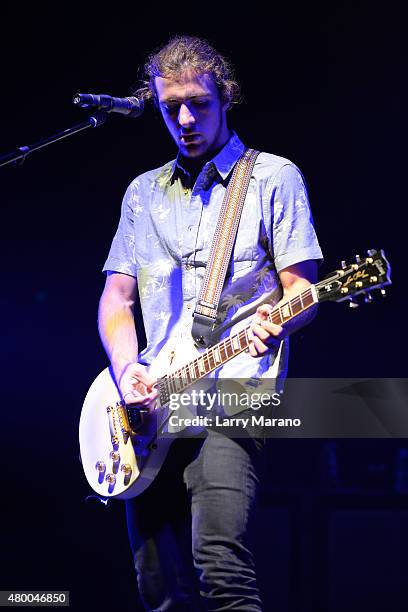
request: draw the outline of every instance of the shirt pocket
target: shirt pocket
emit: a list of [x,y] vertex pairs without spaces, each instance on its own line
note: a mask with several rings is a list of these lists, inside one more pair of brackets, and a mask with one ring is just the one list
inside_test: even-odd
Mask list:
[[234,275],[241,271],[252,267],[257,257],[260,220],[260,206],[254,186],[251,181],[243,208],[233,251],[232,274]]

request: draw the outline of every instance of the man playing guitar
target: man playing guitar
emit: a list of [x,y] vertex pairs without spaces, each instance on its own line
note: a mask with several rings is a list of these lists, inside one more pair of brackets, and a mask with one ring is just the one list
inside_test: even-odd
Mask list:
[[[204,40],[187,36],[175,37],[147,61],[145,86],[136,93],[155,102],[178,149],[177,159],[137,177],[129,186],[124,197],[119,225],[105,267],[107,277],[99,308],[99,331],[124,402],[148,409],[157,395],[155,380],[148,369],[167,339],[188,335],[197,298],[222,200],[234,167],[245,148],[237,135],[228,128],[227,111],[238,99],[238,89],[228,62]],[[251,538],[259,476],[260,440],[249,437],[235,440],[215,430],[203,437],[176,439],[156,479],[139,497],[126,501],[129,534],[138,578],[139,591],[146,610],[241,610],[248,612],[262,610],[255,574]],[[261,379],[271,375],[284,377],[287,363],[287,336],[313,319],[315,308],[310,308],[281,326],[267,320],[274,305],[298,294],[316,280],[317,261],[323,257],[314,231],[304,180],[296,166],[284,158],[261,152],[254,166],[219,306],[219,321],[234,331],[235,320],[245,320],[245,311],[252,308],[249,349],[221,368],[220,377]],[[137,295],[140,300],[147,340],[147,348],[139,355],[133,313]]]

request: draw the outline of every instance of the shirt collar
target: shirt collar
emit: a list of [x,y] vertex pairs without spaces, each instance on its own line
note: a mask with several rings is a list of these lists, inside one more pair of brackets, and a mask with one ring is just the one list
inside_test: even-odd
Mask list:
[[[208,161],[204,168],[213,165],[224,181],[232,170],[240,157],[246,149],[245,146],[233,130],[231,137],[222,149],[213,159]],[[179,161],[181,156],[179,154],[172,164],[170,174],[169,172],[169,177],[172,181],[178,171],[186,173]]]

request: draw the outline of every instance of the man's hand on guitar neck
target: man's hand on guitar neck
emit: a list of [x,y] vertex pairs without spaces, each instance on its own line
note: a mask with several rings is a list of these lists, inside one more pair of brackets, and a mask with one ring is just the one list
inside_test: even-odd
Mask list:
[[279,348],[280,342],[289,334],[283,327],[268,321],[268,316],[272,310],[272,306],[265,304],[258,307],[248,332],[250,340],[249,347],[249,353],[254,357],[260,357],[271,350]]
[[[298,329],[308,324],[314,317],[316,313],[316,308],[315,306],[301,313],[285,323],[284,327],[273,323],[268,320],[268,316],[273,309],[271,305],[264,304],[258,307],[249,329],[250,342],[249,347],[249,353],[254,357],[260,357],[272,350],[276,350],[284,338]],[[311,283],[315,283],[317,278],[317,264],[315,260],[307,260],[288,267],[280,271],[279,275],[283,290],[283,297],[279,304],[293,298],[307,288]]]

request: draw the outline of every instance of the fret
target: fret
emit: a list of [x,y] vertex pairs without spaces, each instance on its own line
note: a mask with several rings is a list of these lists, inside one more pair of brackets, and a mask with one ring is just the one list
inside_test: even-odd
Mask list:
[[291,313],[289,303],[285,303],[280,306],[280,313],[282,321],[282,323],[291,318]]
[[168,385],[169,392],[171,395],[174,391],[173,386],[173,376],[170,374],[168,377],[167,385]]
[[303,309],[301,301],[300,301],[298,295],[297,297],[292,300],[291,299],[291,304],[292,316],[295,316],[300,313]]
[[275,307],[268,317],[268,321],[269,320],[276,324],[280,325],[282,322],[280,314],[279,309],[278,307]]
[[243,331],[243,346],[246,348],[244,349],[248,349],[249,343],[248,329],[246,327]]
[[314,300],[312,292],[309,289],[307,292],[307,296],[306,294],[304,295],[305,301],[304,300],[305,306],[306,308],[314,303]]
[[281,311],[281,307],[279,307],[275,310],[277,311],[273,313],[273,321],[275,324],[282,325],[283,323],[283,317]]
[[209,366],[208,353],[207,351],[202,354],[202,358],[205,370],[204,371],[205,375],[206,374],[208,373],[210,369]]
[[[227,362],[237,354],[247,349],[250,343],[250,325],[229,338],[223,340],[214,346],[209,348],[195,359],[166,377],[159,380],[160,397],[164,402],[171,393],[179,393],[184,389],[221,365]],[[267,317],[269,321],[281,325],[312,305],[317,301],[312,286],[306,290],[285,303],[275,307]]]
[[268,320],[269,320],[276,324],[281,325],[309,307],[315,302],[311,289],[310,288],[297,296],[275,308],[269,316],[268,314]]
[[199,374],[204,374],[206,373],[205,364],[204,366],[204,361],[203,357],[199,357],[197,360],[198,364]]
[[209,349],[207,355],[208,362],[209,366],[209,370],[212,370],[215,366],[215,362],[212,349]]
[[229,339],[225,341],[225,347],[227,356],[227,360],[228,359],[234,356],[234,353],[233,348],[231,343],[231,339]]
[[239,345],[240,349],[244,349],[246,348],[245,339],[245,332],[243,335],[242,331],[239,331],[237,338],[238,336]]
[[182,387],[183,387],[187,384],[186,375],[186,369],[185,367],[181,367],[180,370],[180,382]]
[[194,376],[191,375],[191,369],[190,371],[191,365],[192,364],[187,364],[185,367],[187,382],[188,385],[192,383],[194,380]]
[[[228,361],[237,354],[248,348],[250,342],[249,331],[250,327],[248,326],[236,334],[220,342],[216,345],[208,349],[200,356],[182,368],[173,373],[169,378],[167,382],[168,392],[179,392],[196,380],[202,378],[207,374]],[[288,321],[314,303],[314,298],[313,293],[310,288],[279,306],[274,308],[267,318],[274,323],[281,325]]]
[[225,340],[220,343],[220,353],[223,364],[228,358],[228,356],[225,344]]
[[178,391],[182,391],[186,384],[186,380],[184,374],[183,376],[184,368],[180,368],[179,371],[179,377],[177,380],[178,387]]
[[199,379],[200,377],[200,372],[198,360],[199,359],[195,359],[193,363],[194,363],[194,366],[195,378]]
[[169,388],[171,394],[175,393],[175,383],[174,376],[172,373],[169,378]]
[[231,338],[232,344],[232,345],[234,352],[238,351],[240,348],[239,340],[237,336],[235,335]]

